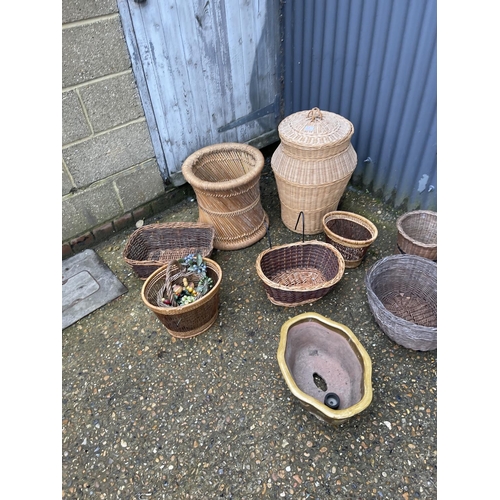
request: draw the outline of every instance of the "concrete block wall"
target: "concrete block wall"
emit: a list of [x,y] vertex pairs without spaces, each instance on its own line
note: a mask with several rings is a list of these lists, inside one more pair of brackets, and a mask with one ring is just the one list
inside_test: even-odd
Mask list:
[[122,28],[116,0],[63,0],[62,5],[62,234],[63,258],[89,247],[117,231],[182,199],[188,188],[179,189],[165,184],[160,174],[144,114]]

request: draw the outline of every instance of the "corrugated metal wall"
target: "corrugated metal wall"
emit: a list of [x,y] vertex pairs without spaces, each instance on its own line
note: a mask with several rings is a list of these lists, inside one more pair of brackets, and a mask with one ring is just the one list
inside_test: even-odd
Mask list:
[[285,0],[284,5],[284,101],[285,117],[297,111],[315,107],[337,113],[349,119],[355,127],[352,143],[358,155],[358,164],[352,178],[353,185],[366,188],[398,208],[437,210],[437,70],[436,66],[437,14],[436,0]]

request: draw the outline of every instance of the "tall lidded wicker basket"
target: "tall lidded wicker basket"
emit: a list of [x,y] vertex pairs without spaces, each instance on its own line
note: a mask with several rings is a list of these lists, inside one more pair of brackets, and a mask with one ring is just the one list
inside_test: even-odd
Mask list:
[[312,110],[297,112],[287,117],[280,123],[278,130],[281,142],[273,154],[271,161],[280,200],[282,221],[293,232],[303,232],[296,228],[296,221],[300,212],[304,212],[304,234],[317,234],[323,231],[323,215],[336,209],[357,164],[357,155],[350,141],[354,131],[353,123],[338,114],[313,108]]

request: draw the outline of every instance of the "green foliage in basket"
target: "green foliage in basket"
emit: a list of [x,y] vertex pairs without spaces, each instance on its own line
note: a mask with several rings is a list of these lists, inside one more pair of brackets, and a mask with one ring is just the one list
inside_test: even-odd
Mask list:
[[195,287],[193,283],[189,283],[185,277],[183,281],[184,286],[177,285],[174,289],[174,296],[178,306],[182,306],[191,303],[205,295],[213,286],[213,279],[206,275],[207,268],[206,264],[203,260],[203,256],[199,252],[197,255],[189,254],[185,257],[179,260],[179,264],[185,268],[188,273],[197,273],[200,277],[199,282]]

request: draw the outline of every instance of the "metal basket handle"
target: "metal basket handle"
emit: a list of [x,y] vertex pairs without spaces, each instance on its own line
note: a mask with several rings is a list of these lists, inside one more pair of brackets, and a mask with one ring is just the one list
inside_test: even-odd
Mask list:
[[304,244],[305,227],[305,223],[304,214],[302,210],[301,213],[300,211],[295,225],[295,229],[297,229],[297,226],[299,222],[301,215],[302,217],[302,241]]
[[[304,214],[302,210],[299,214],[295,227],[295,229],[296,229],[301,216],[302,216],[302,241],[304,244],[305,238],[305,227]],[[269,226],[265,223],[264,223],[269,244],[269,248],[271,249],[272,248],[272,244],[269,230]]]
[[264,225],[266,229],[267,238],[268,238],[269,246],[270,250],[272,248],[272,244],[270,235],[269,228],[268,224],[265,222],[264,221]]
[[[296,229],[301,216],[302,216],[302,241],[303,243],[305,239],[304,234],[305,236],[305,228],[304,215],[303,211],[301,211],[298,218],[296,223],[295,228]],[[269,244],[269,248],[271,249],[272,248],[272,244],[269,230],[269,226],[265,223],[264,223]]]

